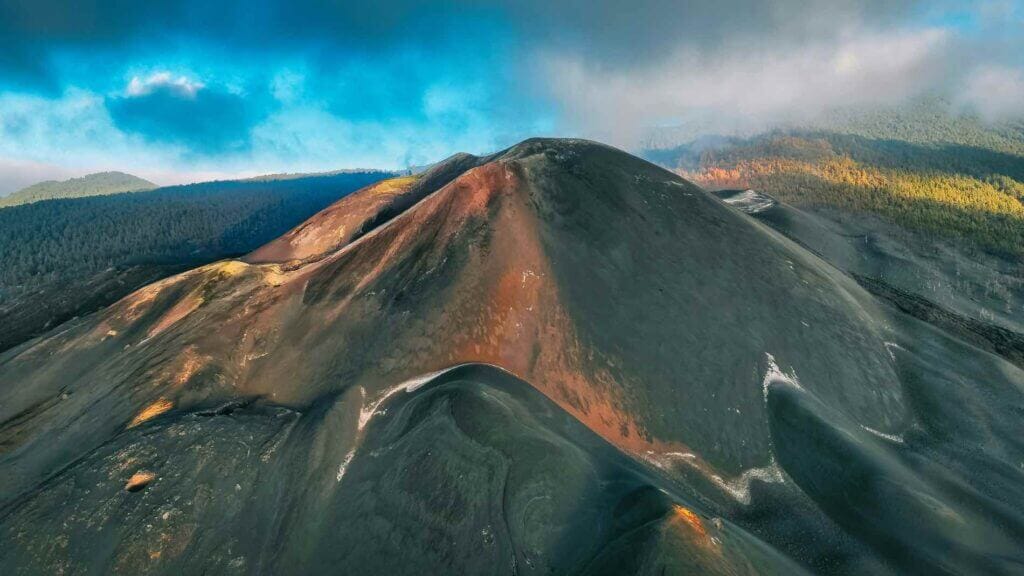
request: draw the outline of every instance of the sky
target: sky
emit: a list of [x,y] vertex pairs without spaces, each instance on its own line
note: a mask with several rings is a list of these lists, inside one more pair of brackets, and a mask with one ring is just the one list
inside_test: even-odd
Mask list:
[[165,184],[283,172],[321,171],[343,168],[402,168],[436,161],[458,151],[489,153],[531,136],[581,136],[635,149],[650,128],[696,123],[718,132],[812,119],[837,107],[889,106],[924,95],[940,94],[959,109],[994,122],[1024,117],[1024,0],[928,1],[872,0],[630,0],[361,1],[171,0],[128,1],[0,0],[0,196],[42,179],[60,179],[103,170],[122,170]]

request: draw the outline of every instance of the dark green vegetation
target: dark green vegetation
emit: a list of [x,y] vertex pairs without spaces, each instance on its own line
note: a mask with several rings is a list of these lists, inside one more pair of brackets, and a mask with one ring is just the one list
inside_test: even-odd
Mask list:
[[650,157],[708,188],[754,188],[800,208],[827,208],[853,213],[877,215],[894,224],[915,231],[929,239],[947,241],[1016,259],[1024,257],[1024,126],[1017,124],[993,126],[950,112],[937,103],[926,103],[885,113],[854,115],[833,120],[827,127],[778,131],[746,139],[722,139],[651,152]]
[[[871,290],[798,243],[819,238],[829,259],[865,257],[824,221],[782,204],[750,202],[755,219],[664,170],[606,146],[581,141],[531,140],[488,158],[460,156],[412,180],[347,197],[287,234],[291,248],[257,259],[220,261],[147,286],[114,305],[0,355],[0,542],[0,573],[189,574],[213,573],[722,574],[1019,574],[1024,567],[1024,446],[1018,434],[1024,406],[1024,373],[988,335],[922,304],[876,286]],[[762,213],[789,218],[789,238],[765,224]],[[352,205],[365,207],[359,222],[333,217]],[[386,190],[385,202],[365,200]]]
[[109,304],[142,285],[187,268],[229,256],[243,254],[272,239],[339,198],[389,175],[382,172],[359,172],[268,181],[224,181],[163,188],[148,192],[40,202],[0,209],[0,327],[0,350],[6,349],[72,317],[85,314]]
[[157,187],[153,183],[129,174],[118,172],[102,172],[62,181],[46,181],[32,185],[0,199],[0,208],[35,202],[44,200],[74,198],[151,190]]
[[897,141],[871,141],[860,137],[822,133],[769,134],[725,149],[702,152],[699,170],[684,173],[708,188],[755,188],[799,207],[826,207],[852,212],[875,214],[901,226],[918,231],[931,238],[967,242],[983,250],[1013,258],[1024,257],[1024,157],[958,146],[919,146]]

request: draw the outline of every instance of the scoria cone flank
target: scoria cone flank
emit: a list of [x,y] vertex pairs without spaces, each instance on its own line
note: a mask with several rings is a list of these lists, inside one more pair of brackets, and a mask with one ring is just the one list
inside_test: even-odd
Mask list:
[[458,155],[418,175],[381,182],[345,198],[282,237],[241,259],[219,262],[147,286],[110,307],[0,355],[0,565],[5,573],[554,573],[563,574],[965,572],[1010,573],[1021,569],[1024,522],[1015,503],[1024,499],[1018,469],[1024,449],[1008,432],[1023,405],[1021,368],[891,308],[812,253],[671,173],[605,145],[576,140],[529,140],[490,157]]

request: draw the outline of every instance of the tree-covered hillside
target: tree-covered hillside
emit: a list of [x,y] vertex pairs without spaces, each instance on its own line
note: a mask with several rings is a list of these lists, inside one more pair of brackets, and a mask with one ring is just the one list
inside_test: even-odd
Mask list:
[[341,197],[392,174],[384,172],[359,172],[271,181],[224,181],[163,188],[142,194],[122,194],[67,200],[44,201],[0,210],[0,327],[0,351],[75,315],[80,315],[110,303],[139,286],[185,268],[250,251],[293,227]]
[[0,207],[13,206],[51,199],[74,198],[151,190],[157,187],[153,183],[138,177],[120,172],[102,172],[62,181],[45,181],[29,186],[6,197],[0,198]]
[[931,238],[958,242],[963,246],[1014,258],[1024,256],[1024,125],[988,125],[975,118],[955,114],[933,104],[921,104],[884,112],[840,115],[816,128],[778,130],[748,138],[705,139],[676,148],[649,152],[647,156],[709,189],[752,188],[799,207],[836,209],[876,215]]
[[710,189],[753,188],[800,207],[821,207],[876,214],[895,223],[937,239],[962,241],[986,251],[1013,257],[1024,256],[1024,158],[959,146],[932,147],[916,146],[894,141],[875,141],[825,133],[804,134],[772,134],[717,150],[703,151],[698,168],[678,168],[681,174]]

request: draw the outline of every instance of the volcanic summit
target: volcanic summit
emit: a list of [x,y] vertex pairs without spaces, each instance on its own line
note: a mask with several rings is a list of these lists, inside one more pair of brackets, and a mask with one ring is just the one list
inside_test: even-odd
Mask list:
[[1012,573],[1022,568],[1024,483],[1018,482],[1024,447],[1011,432],[1020,420],[1021,367],[897,310],[802,246],[668,171],[605,145],[579,140],[532,139],[488,157],[457,155],[419,174],[380,182],[342,199],[283,236],[242,258],[209,264],[142,288],[114,305],[0,354],[0,572],[197,573],[792,574],[823,569],[843,573]]

